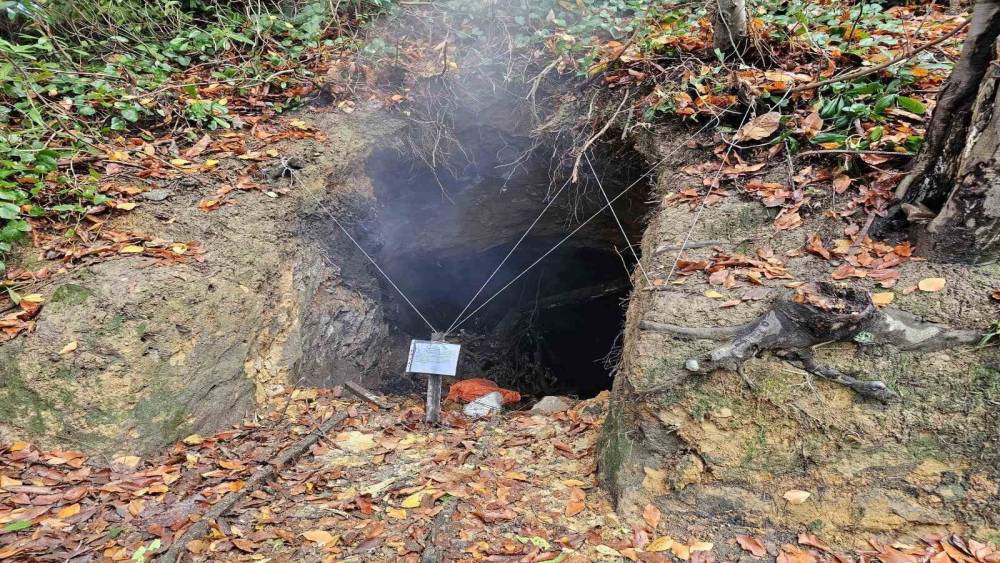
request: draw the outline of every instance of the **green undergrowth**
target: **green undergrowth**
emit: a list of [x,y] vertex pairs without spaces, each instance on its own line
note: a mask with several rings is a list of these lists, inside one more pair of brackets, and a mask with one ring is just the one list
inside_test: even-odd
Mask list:
[[[804,94],[789,95],[786,88],[875,65],[894,57],[906,46],[914,47],[940,36],[955,23],[933,6],[896,6],[880,2],[841,3],[824,0],[791,3],[780,0],[752,0],[747,2],[754,45],[743,57],[726,56],[712,47],[711,17],[705,4],[676,0],[583,0],[528,3],[509,1],[485,8],[478,2],[455,0],[445,4],[466,16],[462,30],[469,35],[483,34],[500,20],[513,48],[539,70],[553,64],[557,72],[632,93],[634,110],[621,118],[624,128],[649,126],[664,118],[680,116],[692,120],[717,122],[718,129],[733,131],[750,108],[750,115],[773,111],[783,113],[782,130],[767,143],[788,145],[791,150],[820,149],[878,150],[913,154],[922,142],[921,125],[934,95],[952,68],[952,58],[940,48],[926,50],[903,63],[852,81],[829,84]],[[816,111],[823,120],[821,131],[801,131],[793,117]],[[787,87],[773,87],[783,73],[788,78]]]
[[99,171],[88,164],[106,155],[104,144],[136,136],[148,142],[166,134],[182,146],[198,139],[205,131],[242,126],[242,117],[286,110],[298,104],[314,78],[314,68],[327,57],[356,50],[360,44],[357,31],[379,14],[392,8],[392,0],[348,0],[334,4],[321,0],[301,2],[215,2],[208,0],[80,0],[73,2],[45,2],[38,0],[0,1],[0,273],[12,244],[30,232],[30,218],[79,214],[108,201],[98,188]]

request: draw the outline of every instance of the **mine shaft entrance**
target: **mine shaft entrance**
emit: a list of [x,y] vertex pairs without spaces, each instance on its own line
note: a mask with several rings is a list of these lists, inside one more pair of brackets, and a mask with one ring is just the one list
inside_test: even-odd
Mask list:
[[[596,174],[586,173],[578,184],[568,185],[467,311],[467,315],[496,294],[487,305],[459,325],[449,338],[463,344],[460,377],[486,377],[529,397],[555,393],[588,398],[611,386],[611,359],[622,328],[634,259],[612,215],[606,209],[526,274],[521,273],[606,203],[596,180],[612,198],[642,175],[640,155],[622,148],[614,153],[594,160]],[[486,280],[560,187],[547,157],[531,155],[552,154],[537,150],[524,157],[528,140],[483,125],[464,131],[467,148],[460,159],[432,169],[422,160],[393,149],[377,150],[368,160],[368,171],[375,185],[377,207],[370,235],[378,242],[378,260],[437,329],[449,328]],[[640,183],[612,205],[634,245],[641,241],[649,185]],[[390,287],[383,288],[390,321],[405,337],[428,338],[429,328]],[[518,159],[519,165],[513,172],[508,164]],[[497,295],[498,291],[520,275],[517,280]]]

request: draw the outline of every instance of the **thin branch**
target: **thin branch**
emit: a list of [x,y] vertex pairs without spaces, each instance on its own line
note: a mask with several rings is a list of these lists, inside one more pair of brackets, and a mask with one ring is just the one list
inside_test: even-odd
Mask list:
[[787,95],[810,90],[831,84],[853,80],[878,72],[896,64],[911,59],[921,52],[928,49],[936,46],[948,40],[966,28],[969,24],[971,20],[966,20],[956,28],[937,39],[931,42],[925,44],[906,54],[897,57],[874,67],[860,70],[824,80],[803,85],[792,88],[786,91]]

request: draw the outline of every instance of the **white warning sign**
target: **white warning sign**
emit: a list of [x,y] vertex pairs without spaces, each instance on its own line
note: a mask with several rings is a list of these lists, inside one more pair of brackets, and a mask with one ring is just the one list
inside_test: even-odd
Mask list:
[[457,344],[419,340],[412,340],[406,370],[406,372],[455,376],[461,346]]

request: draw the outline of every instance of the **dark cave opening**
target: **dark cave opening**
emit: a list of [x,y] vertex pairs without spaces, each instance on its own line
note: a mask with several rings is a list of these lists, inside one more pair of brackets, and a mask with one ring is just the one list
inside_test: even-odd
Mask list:
[[[555,394],[587,398],[611,387],[611,368],[631,287],[630,274],[635,262],[613,217],[606,209],[537,264],[532,264],[605,204],[596,179],[612,198],[642,174],[640,156],[619,146],[617,154],[594,160],[597,174],[585,174],[580,184],[567,186],[465,313],[476,312],[448,335],[450,340],[463,345],[458,378],[485,377],[530,397]],[[377,196],[374,224],[368,226],[381,265],[439,331],[449,327],[558,190],[547,158],[532,155],[521,159],[519,169],[511,173],[507,164],[522,154],[528,141],[490,127],[477,127],[463,132],[468,148],[459,162],[431,169],[424,161],[389,148],[374,152],[367,163]],[[643,231],[649,185],[641,182],[612,205],[633,244],[638,244]],[[386,308],[392,324],[408,338],[428,339],[430,329],[387,283],[383,286]]]

